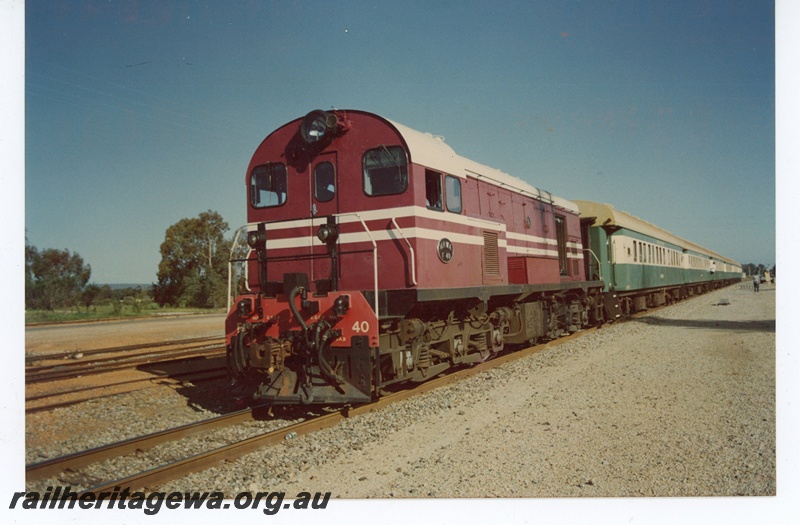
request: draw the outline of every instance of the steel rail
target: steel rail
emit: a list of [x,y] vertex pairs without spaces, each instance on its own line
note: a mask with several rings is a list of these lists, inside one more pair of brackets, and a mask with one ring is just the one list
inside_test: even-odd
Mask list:
[[31,402],[58,396],[64,396],[83,393],[104,388],[110,388],[134,384],[168,380],[173,380],[177,382],[181,382],[181,377],[190,377],[211,372],[227,371],[226,366],[212,366],[214,365],[202,369],[172,374],[151,376],[97,385],[83,386],[76,388],[66,390],[46,392],[25,397],[25,402]]
[[127,356],[110,357],[86,362],[39,367],[35,370],[26,370],[25,383],[39,383],[73,378],[82,375],[98,374],[121,370],[145,364],[162,363],[167,363],[184,360],[195,357],[206,357],[220,355],[220,349],[225,347],[223,343],[216,345],[205,345],[179,350],[169,349]]
[[[206,341],[197,343],[181,342],[181,347],[175,348],[176,345],[169,345],[153,344],[141,348],[150,348],[140,352],[135,352],[123,350],[103,350],[102,354],[108,354],[103,357],[97,357],[86,359],[87,354],[83,354],[80,358],[72,358],[76,360],[66,362],[62,361],[67,357],[60,357],[44,360],[47,364],[26,367],[26,372],[31,373],[45,372],[55,368],[78,367],[92,364],[125,360],[132,360],[149,356],[154,356],[178,351],[193,350],[207,348],[217,348],[224,345],[224,341],[220,338],[216,338]],[[90,355],[95,355],[99,353],[93,353]]]
[[26,478],[28,482],[56,475],[68,469],[74,469],[111,458],[117,457],[143,450],[149,449],[160,444],[188,437],[221,427],[233,425],[254,420],[253,412],[264,407],[254,407],[209,419],[114,443],[32,464],[26,465]]
[[216,335],[208,337],[190,338],[170,341],[141,343],[137,344],[114,347],[109,347],[94,349],[84,350],[64,351],[59,353],[41,354],[26,356],[26,363],[30,363],[40,361],[52,359],[62,359],[78,353],[85,355],[93,355],[105,353],[124,352],[140,349],[151,348],[177,346],[183,344],[191,344],[205,342],[217,342],[224,339]]
[[[165,376],[146,377],[132,380],[94,386],[84,387],[70,390],[40,394],[26,398],[26,414],[40,412],[70,406],[90,400],[99,399],[116,395],[133,392],[147,388],[168,384],[184,384],[186,380],[180,378],[187,377],[192,384],[222,379],[228,376],[227,367],[211,367],[198,370]],[[45,400],[56,397],[70,399],[60,402],[46,404]],[[91,392],[110,388],[111,392],[100,395],[86,395]]]

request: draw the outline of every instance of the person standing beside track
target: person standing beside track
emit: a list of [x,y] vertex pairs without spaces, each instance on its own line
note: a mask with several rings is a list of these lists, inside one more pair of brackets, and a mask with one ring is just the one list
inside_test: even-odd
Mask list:
[[759,293],[760,279],[758,275],[754,275],[753,277],[753,281],[754,293]]

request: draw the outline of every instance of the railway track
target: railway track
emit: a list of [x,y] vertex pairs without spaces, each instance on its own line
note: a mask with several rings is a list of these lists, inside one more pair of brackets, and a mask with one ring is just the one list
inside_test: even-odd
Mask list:
[[44,353],[26,356],[26,365],[40,361],[44,361],[54,359],[61,359],[70,357],[77,353],[83,354],[85,356],[107,354],[121,352],[126,352],[143,349],[147,350],[156,347],[170,347],[188,344],[205,343],[213,343],[222,341],[222,338],[216,336],[208,337],[188,338],[170,341],[141,343],[132,345],[125,345],[85,350],[79,350],[48,353]]
[[227,370],[225,366],[212,366],[194,365],[192,370],[187,372],[153,376],[149,374],[145,377],[106,383],[89,386],[81,386],[60,390],[49,391],[37,394],[26,395],[26,413],[40,412],[73,405],[90,400],[122,394],[157,386],[183,386],[189,383],[194,384],[227,378]]
[[208,355],[221,354],[225,346],[223,338],[213,337],[181,340],[177,341],[144,344],[38,356],[33,359],[47,363],[36,366],[27,366],[25,373],[26,383],[38,383],[107,372],[158,362],[165,362],[183,359],[190,357],[200,357]]
[[[344,419],[382,409],[390,404],[410,398],[467,378],[511,361],[517,360],[588,333],[591,329],[522,350],[501,355],[492,360],[433,379],[409,390],[402,390],[386,395],[376,402],[356,407],[349,407],[232,443],[176,461],[156,466],[124,478],[107,481],[85,490],[97,493],[112,490],[116,487],[134,490],[151,489],[191,473],[207,469],[223,461],[231,461],[260,448],[277,444],[288,438],[293,438],[334,426]],[[54,477],[67,470],[74,471],[87,465],[149,449],[161,444],[196,435],[226,426],[241,424],[255,419],[254,411],[266,408],[255,407],[197,423],[176,428],[33,464],[26,466],[26,477],[28,482]]]
[[164,342],[132,345],[89,350],[77,353],[80,357],[75,359],[76,352],[42,355],[28,358],[28,363],[39,363],[26,367],[26,412],[31,413],[70,405],[96,398],[134,391],[156,385],[178,385],[223,378],[226,374],[224,359],[224,339],[217,337],[207,337]]
[[255,419],[254,413],[259,407],[247,409],[191,424],[162,431],[59,457],[26,466],[26,478],[28,482],[54,476],[67,470],[73,470],[108,459],[147,450],[161,444],[196,435],[215,429],[250,421]]

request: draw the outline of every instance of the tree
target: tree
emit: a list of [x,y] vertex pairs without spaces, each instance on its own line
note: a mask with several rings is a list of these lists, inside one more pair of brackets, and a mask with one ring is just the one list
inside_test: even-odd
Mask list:
[[168,228],[160,250],[162,256],[157,275],[158,281],[153,287],[154,300],[162,306],[166,304],[199,307],[216,308],[225,304],[227,276],[227,264],[230,241],[225,239],[224,234],[229,229],[228,225],[217,212],[210,210],[199,214],[197,218],[183,219]]
[[33,246],[29,245],[26,236],[25,251],[25,300],[27,308],[34,308],[33,304],[34,298],[34,282],[33,267],[34,263],[38,257],[38,250]]
[[91,275],[91,267],[85,264],[81,256],[68,250],[46,249],[40,252],[35,247],[26,244],[25,252],[26,266],[26,307],[50,310],[72,306],[79,304],[82,292]]
[[743,272],[748,276],[757,275],[763,275],[763,264],[756,265],[752,263],[747,263],[742,265]]
[[101,293],[102,289],[101,287],[95,284],[90,284],[85,286],[81,295],[81,301],[88,311],[89,309]]

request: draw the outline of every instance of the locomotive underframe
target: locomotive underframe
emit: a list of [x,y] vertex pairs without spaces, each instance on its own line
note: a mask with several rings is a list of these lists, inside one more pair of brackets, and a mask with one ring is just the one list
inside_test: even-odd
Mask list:
[[603,320],[598,288],[589,292],[570,290],[555,290],[525,293],[523,303],[518,296],[498,295],[486,300],[476,298],[418,303],[406,318],[384,321],[381,331],[380,369],[383,387],[403,381],[424,381],[454,366],[482,362],[503,351],[507,344],[533,344],[572,333]]
[[[399,383],[425,381],[451,368],[485,361],[503,351],[506,345],[531,344],[556,338],[602,322],[607,317],[601,291],[602,282],[587,282],[575,289],[574,285],[534,286],[519,285],[443,291],[414,290],[411,298],[407,290],[381,291],[378,299],[387,306],[379,323],[377,345],[372,345],[369,336],[352,337],[350,346],[335,346],[330,343],[343,335],[340,326],[350,325],[346,313],[315,312],[310,316],[318,320],[300,328],[282,331],[278,337],[266,334],[279,321],[241,322],[228,348],[230,374],[243,390],[254,392],[254,398],[282,404],[305,403],[364,403],[379,396],[383,389]],[[259,306],[266,297],[257,294],[249,299]],[[326,303],[335,303],[333,296],[340,297],[343,292],[332,292]],[[361,292],[366,302],[371,304],[369,293]],[[265,311],[264,319],[278,318]],[[404,315],[391,315],[401,309]],[[359,292],[347,292],[349,298]],[[297,292],[290,296],[295,303]]]

